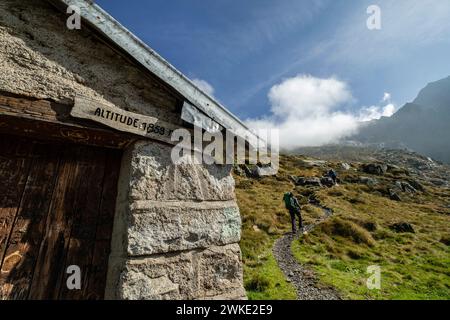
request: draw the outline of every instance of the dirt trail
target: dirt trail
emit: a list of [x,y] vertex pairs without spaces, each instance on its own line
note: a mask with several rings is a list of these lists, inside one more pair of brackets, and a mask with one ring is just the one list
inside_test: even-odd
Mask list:
[[[291,247],[291,243],[297,237],[291,233],[288,233],[276,241],[273,248],[273,252],[279,266],[285,275],[287,279],[295,288],[297,292],[297,300],[339,300],[340,296],[335,289],[328,287],[324,287],[318,284],[314,272],[299,264],[292,254]],[[314,205],[321,208],[324,213],[324,218],[317,222],[309,225],[304,228],[304,231],[310,232],[312,230],[321,222],[329,218],[334,213],[331,209],[323,207],[319,204],[311,203]]]

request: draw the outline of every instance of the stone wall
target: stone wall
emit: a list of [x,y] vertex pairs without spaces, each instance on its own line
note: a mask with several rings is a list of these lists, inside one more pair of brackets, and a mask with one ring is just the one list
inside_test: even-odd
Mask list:
[[151,142],[140,142],[129,149],[124,157],[114,232],[106,298],[111,299],[236,299],[246,298],[243,287],[241,255],[238,243],[240,239],[241,220],[234,193],[234,185],[230,166],[204,166],[192,164],[190,157],[183,159],[182,163],[174,165],[170,158],[171,147]]
[[180,97],[167,86],[123,56],[101,41],[87,25],[82,24],[81,30],[69,30],[66,26],[67,15],[58,11],[44,0],[0,0],[0,91],[8,92],[23,96],[54,101],[71,106],[76,95],[82,95],[107,104],[112,104],[122,109],[156,117],[162,120],[175,124],[181,124],[178,107]]

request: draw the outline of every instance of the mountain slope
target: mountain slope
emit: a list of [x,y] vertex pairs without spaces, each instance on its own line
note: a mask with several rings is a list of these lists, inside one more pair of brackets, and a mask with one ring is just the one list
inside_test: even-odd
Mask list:
[[370,144],[380,144],[384,146],[393,148],[406,147],[413,150],[444,162],[450,163],[450,141],[448,138],[450,135],[450,77],[429,84],[423,89],[412,103],[408,103],[390,118],[384,118],[367,123],[353,139],[360,142]]
[[[334,147],[307,149],[312,153],[320,154],[321,161],[298,155],[282,155],[280,159],[280,170],[276,176],[257,178],[245,174],[245,170],[235,170],[236,193],[243,220],[241,248],[243,253],[245,286],[250,299],[295,299],[295,291],[292,285],[292,278],[286,279],[276,263],[272,250],[275,241],[284,235],[290,228],[289,216],[282,201],[284,192],[292,191],[301,203],[305,226],[318,225],[307,236],[292,242],[291,251],[302,267],[301,274],[306,274],[321,287],[334,287],[344,299],[450,299],[449,247],[450,243],[450,210],[449,167],[432,161],[415,153],[398,150],[382,150],[346,147],[339,156]],[[320,177],[332,167],[338,172],[340,180],[339,186],[329,187],[314,185],[299,185],[293,177]],[[369,290],[366,285],[368,267],[374,265],[381,266],[382,284],[381,290]],[[381,164],[386,166],[386,172],[382,175],[368,173],[366,164]],[[329,219],[323,220],[324,212],[316,206],[329,208],[334,213]],[[400,197],[391,197],[393,190]]]

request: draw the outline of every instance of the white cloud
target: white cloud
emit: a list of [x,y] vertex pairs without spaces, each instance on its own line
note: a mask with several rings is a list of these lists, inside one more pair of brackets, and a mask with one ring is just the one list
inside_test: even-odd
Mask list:
[[354,99],[346,83],[334,77],[323,79],[305,75],[300,75],[287,79],[271,88],[268,95],[271,106],[271,114],[264,118],[246,120],[247,124],[254,129],[278,129],[280,134],[280,148],[291,149],[302,146],[318,146],[336,142],[357,132],[359,126],[362,121],[368,121],[386,116],[391,116],[395,111],[395,106],[391,103],[389,94],[384,94],[383,101],[388,104],[384,106],[375,106],[363,108],[358,113],[348,113],[336,110],[344,105],[352,103]]
[[203,91],[207,94],[211,96],[214,96],[215,89],[214,88],[211,84],[204,80],[195,78],[197,79],[194,79],[191,81]]
[[391,94],[386,92],[385,92],[381,101],[384,105],[380,106],[376,105],[377,106],[363,107],[359,114],[359,121],[364,122],[372,121],[373,120],[377,120],[383,117],[391,117],[395,113],[397,109],[395,105],[391,101]]
[[321,114],[326,113],[344,103],[352,100],[352,96],[345,83],[333,78],[325,79],[321,79],[306,75],[300,75],[286,80],[279,84],[272,87],[268,95],[272,107],[271,110],[274,115],[284,117],[284,116],[293,117],[306,117],[312,114]]
[[362,122],[366,122],[379,119],[382,117],[390,117],[395,113],[396,109],[395,105],[391,103],[390,103],[385,106],[374,106],[362,108],[360,112],[358,120]]

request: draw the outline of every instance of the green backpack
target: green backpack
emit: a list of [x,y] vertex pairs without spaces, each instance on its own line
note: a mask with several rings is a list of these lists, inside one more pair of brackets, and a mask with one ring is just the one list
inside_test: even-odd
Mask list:
[[287,193],[285,193],[283,199],[285,203],[285,205],[287,209],[291,209],[292,207],[292,197],[291,197],[289,192]]

